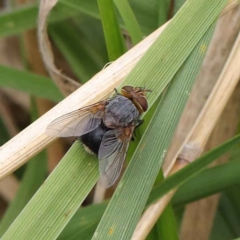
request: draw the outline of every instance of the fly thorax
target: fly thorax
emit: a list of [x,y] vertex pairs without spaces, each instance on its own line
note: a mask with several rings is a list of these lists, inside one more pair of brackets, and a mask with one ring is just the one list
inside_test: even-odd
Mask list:
[[113,128],[129,126],[133,121],[138,119],[139,117],[139,112],[135,106],[132,101],[125,97],[120,95],[119,95],[112,99],[106,107],[104,117],[103,115],[103,120],[106,126]]

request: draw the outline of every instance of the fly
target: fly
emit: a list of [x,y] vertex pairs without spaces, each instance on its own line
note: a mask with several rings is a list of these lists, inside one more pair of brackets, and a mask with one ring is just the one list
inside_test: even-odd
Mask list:
[[46,135],[57,137],[68,137],[75,136],[79,138],[87,151],[98,156],[99,162],[100,180],[103,186],[107,188],[113,185],[119,176],[123,165],[129,144],[133,136],[134,129],[144,121],[140,119],[140,114],[148,110],[148,104],[146,98],[146,93],[151,91],[144,88],[128,86],[123,86],[120,93],[117,93],[113,98],[101,101],[97,103],[87,106],[64,115],[56,119],[50,123],[46,130]]

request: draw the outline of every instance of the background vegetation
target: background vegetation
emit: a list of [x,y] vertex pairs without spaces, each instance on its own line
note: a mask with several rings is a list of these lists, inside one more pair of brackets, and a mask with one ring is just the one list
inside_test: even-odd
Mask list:
[[[216,0],[209,1],[155,0],[109,0],[87,1],[59,0],[51,11],[47,21],[49,35],[57,68],[66,75],[76,80],[74,87],[79,86],[75,95],[67,96],[63,78],[57,86],[48,74],[49,64],[45,68],[39,48],[42,43],[37,36],[39,5],[38,1],[0,1],[0,134],[0,178],[0,236],[4,239],[115,239],[174,239],[199,239],[224,240],[240,238],[240,179],[239,122],[240,118],[239,91],[239,78],[240,42],[239,38],[240,22],[240,9],[238,1]],[[53,111],[47,112],[55,105],[58,112],[69,112],[76,102],[77,96],[87,99],[97,97],[104,98],[106,94],[101,86],[106,86],[110,93],[115,85],[119,88],[124,85],[145,86],[153,91],[148,97],[149,111],[142,116],[144,123],[136,132],[137,138],[129,147],[122,180],[106,191],[98,185],[98,163],[96,157],[88,155],[75,139],[53,139],[42,137],[47,124],[56,117]],[[129,62],[129,69],[122,67],[120,57],[124,55]],[[94,85],[97,72],[102,78],[100,85]],[[137,63],[138,52],[145,47],[144,54]],[[80,86],[86,83],[90,91],[86,93]],[[104,79],[105,71],[110,76],[108,81]],[[152,216],[141,213],[153,210]],[[142,227],[135,228],[141,218]],[[158,33],[145,38],[159,28]],[[27,138],[31,133],[36,139]],[[32,123],[31,128],[24,129]],[[101,71],[108,62],[106,69]]]

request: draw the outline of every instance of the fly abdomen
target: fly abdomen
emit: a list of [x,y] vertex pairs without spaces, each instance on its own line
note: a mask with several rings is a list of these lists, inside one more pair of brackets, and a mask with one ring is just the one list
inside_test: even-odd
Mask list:
[[80,139],[83,144],[86,151],[93,154],[98,155],[99,148],[104,134],[109,130],[102,122],[97,128],[92,131],[81,136],[80,135]]

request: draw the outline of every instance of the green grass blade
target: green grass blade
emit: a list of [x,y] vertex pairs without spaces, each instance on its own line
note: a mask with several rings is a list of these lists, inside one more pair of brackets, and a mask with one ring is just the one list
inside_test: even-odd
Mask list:
[[[89,50],[91,50],[92,46],[88,44],[87,38],[85,40],[83,35],[82,37],[71,24],[67,22],[61,22],[50,26],[49,31],[50,29],[50,35],[66,59],[68,63],[72,68],[74,72],[82,84],[88,80],[96,73],[101,70],[101,67],[96,64],[94,60],[94,56],[90,54]],[[104,64],[101,65],[104,66]]]
[[[75,153],[81,149],[76,143],[69,152],[64,158],[42,187],[33,198],[6,233],[3,239],[6,238],[14,239],[15,235],[19,239],[33,238],[44,239],[52,239],[56,238],[75,212],[80,204],[97,180],[98,172],[97,165],[97,161],[87,157],[83,152],[83,158]],[[164,68],[168,68],[168,71],[173,71],[173,74],[167,74],[163,81],[159,81],[159,78],[153,80],[156,85],[151,85],[149,80],[149,85],[154,86],[155,96],[150,98],[150,104],[152,105],[166,84],[177,71],[182,63],[187,57],[202,35],[207,29],[223,5],[222,1],[216,9],[208,5],[206,9],[209,14],[206,16],[196,12],[196,15],[201,17],[205,25],[201,27],[201,31],[197,30],[192,21],[188,22],[188,26],[192,32],[193,38],[188,41],[189,47],[182,50],[180,46],[187,40],[181,35],[184,35],[185,25],[180,26],[181,22],[176,20],[168,29],[174,29],[177,24],[182,31],[173,32],[167,31],[164,38],[169,40],[174,37],[179,41],[162,42],[158,46],[166,50],[161,52],[169,55],[169,60],[162,63],[164,66],[160,64],[156,66],[153,58],[148,64],[148,68],[152,63],[154,67],[147,71],[151,73],[153,69]],[[135,78],[134,83],[139,86],[143,85],[144,79],[147,80],[145,75],[138,80]],[[171,51],[181,54],[181,61],[174,61],[176,56]],[[188,7],[184,15],[182,12],[184,18],[189,10],[189,6],[187,2]],[[170,53],[167,44],[172,44]],[[198,3],[203,7],[202,3]],[[145,164],[140,168],[144,168]],[[151,59],[147,58],[148,62]],[[168,67],[170,63],[171,68]],[[90,160],[90,165],[88,165]]]
[[[148,204],[150,204],[161,197],[172,189],[178,187],[178,186],[186,181],[199,172],[205,167],[212,162],[225,153],[230,150],[238,144],[240,143],[240,135],[237,135],[237,136],[223,144],[217,148],[209,152],[203,156],[199,158],[173,175],[168,177],[164,181],[154,188],[148,200]],[[176,203],[176,201],[173,202]]]
[[[207,45],[211,38],[213,30],[212,27],[203,39],[199,43],[178,74],[164,95],[162,100],[157,108],[154,116],[140,142],[133,157],[106,210],[94,234],[93,239],[130,239],[144,207],[152,187],[160,169],[162,161],[167,149],[176,126],[189,94],[180,94],[190,92],[192,86],[195,78],[201,65],[204,55],[199,52],[200,46]],[[193,65],[193,60],[195,60]]]
[[37,97],[45,98],[51,100],[55,102],[61,101],[63,98],[62,94],[60,92],[51,80],[51,79],[38,75],[29,72],[16,70],[8,67],[2,66],[0,66],[0,74],[1,76],[0,81],[0,85],[1,87],[5,87],[14,88],[25,92]]
[[144,35],[148,35],[159,27],[158,24],[158,0],[151,0],[147,1],[143,0],[129,0],[129,2],[132,8],[138,22],[141,28]]
[[175,218],[173,209],[171,204],[168,204],[158,220],[156,224],[156,225],[158,232],[158,239],[163,240],[178,240],[178,232],[176,220]]
[[102,28],[101,22],[98,20],[82,14],[80,18],[74,18],[73,20],[76,26],[79,30],[81,35],[82,37],[82,35],[86,37],[86,40],[91,48],[93,48],[92,56],[94,56],[96,62],[101,68],[101,70],[108,60],[108,55],[105,42],[104,35]]
[[116,5],[125,24],[127,31],[128,31],[134,45],[135,45],[143,39],[143,37],[142,32],[140,27],[129,3],[128,0],[114,0],[115,5]]
[[[31,29],[37,26],[38,6],[38,4],[33,4],[17,8],[11,11],[5,12],[3,12],[0,16],[0,35],[1,37],[18,34],[29,29]],[[63,19],[70,18],[70,17],[75,16],[79,13],[77,10],[67,7],[65,4],[59,3],[53,10],[50,15],[49,20],[49,22],[53,23]]]
[[[158,25],[160,26],[164,24],[168,19],[168,17],[170,9],[170,2],[172,1],[168,0],[158,0]],[[174,3],[175,5],[175,2]]]
[[211,239],[216,240],[220,239],[221,240],[228,239],[232,239],[237,237],[240,235],[239,226],[240,222],[239,213],[236,209],[233,203],[226,193],[223,193],[220,199],[216,215],[211,234]]
[[[155,229],[157,230],[158,235],[158,239],[165,240],[178,240],[178,231],[176,221],[171,203],[169,203],[166,207],[158,220],[155,225]],[[162,170],[161,170],[158,175],[158,180],[163,182],[164,178],[163,174]]]
[[103,29],[107,48],[108,53],[109,61],[113,61],[117,59],[119,57],[125,52],[125,48],[122,34],[121,33],[120,29],[116,16],[113,0],[98,0],[98,4],[100,12]]
[[36,24],[36,19],[38,11],[37,6],[36,4],[24,7],[15,9],[12,11],[1,13],[0,18],[0,36],[3,37],[11,35],[20,33],[25,30],[28,29],[32,28],[37,25]]
[[174,2],[173,13],[176,14],[183,5],[185,2],[185,0],[177,0],[175,1]]
[[239,170],[240,168],[240,160],[236,160],[231,162],[207,169],[201,172],[182,185],[178,190],[175,195],[172,201],[173,201],[174,206],[184,205],[188,203],[214,194],[222,191],[229,187],[234,185],[240,182]]
[[78,210],[61,234],[58,238],[58,240],[66,240],[64,239],[73,240],[82,239],[86,240],[87,239],[91,239],[93,233],[96,228],[99,221],[103,213],[106,208],[106,203],[100,203],[102,204],[89,205],[88,207],[84,207]]
[[[41,185],[45,179],[47,174],[47,157],[44,151],[35,156],[29,163],[28,162],[22,181],[21,179],[21,184],[16,196],[8,208],[0,224],[0,238],[22,210]],[[33,121],[36,120],[38,115],[37,112],[36,106],[32,103],[32,117]]]
[[98,179],[98,168],[97,166],[98,162],[95,157],[87,155],[80,145],[78,141],[76,141],[68,152],[34,196],[30,201],[7,231],[2,238],[2,240],[7,239],[16,239],[20,240],[33,239],[56,239],[57,237],[72,217],[88,194]]
[[121,85],[146,86],[147,82],[147,88],[155,90],[148,96],[149,108],[155,102],[159,95],[167,85],[187,58],[197,43],[219,14],[222,9],[226,4],[226,0],[220,1],[215,0],[210,2],[206,0],[202,1],[187,1],[178,13],[174,17],[171,22],[161,35],[141,59],[135,67],[129,74]]
[[234,236],[229,228],[228,228],[226,220],[222,215],[220,211],[217,211],[215,217],[214,225],[213,226],[209,239],[214,240],[220,240],[233,239],[234,237]]
[[[154,31],[158,26],[157,21],[158,17],[158,13],[157,8],[158,4],[156,0],[147,1],[143,0],[129,0],[131,6],[141,27],[141,28],[145,35],[147,35]],[[100,19],[100,15],[99,10],[97,5],[97,1],[95,1],[83,0],[77,3],[76,2],[75,0],[60,0],[61,3],[78,10],[79,11],[89,15],[95,18]],[[122,27],[125,28],[122,21],[121,22],[121,18],[118,18],[119,21]]]
[[21,182],[20,188],[16,196],[11,204],[8,208],[0,224],[0,235],[1,237],[4,233],[12,223],[28,202],[43,182],[45,178],[47,173],[46,168],[47,164],[46,163],[46,154],[43,152],[41,152],[31,160],[28,164],[23,178]]
[[148,240],[159,240],[158,236],[158,232],[156,226],[156,224],[152,229],[148,235],[145,239]]
[[240,184],[239,183],[240,181],[238,181],[238,183],[233,186],[228,188],[226,191],[226,193],[228,197],[234,205],[235,209],[239,216],[240,216],[240,205],[239,201],[240,197],[239,188]]
[[[222,155],[239,145],[240,141],[240,135],[239,135],[206,154],[197,160],[195,161],[200,161],[203,163],[199,168],[199,162],[194,166],[188,167],[181,170],[181,173],[177,173],[165,179],[163,183],[155,187],[151,193],[148,201],[148,205],[152,203],[167,193],[171,190],[179,186],[179,185],[184,186],[184,182],[189,179],[192,181],[206,171],[209,171],[210,169],[204,170],[199,173],[202,169]],[[102,204],[88,206],[78,210],[77,212],[66,227],[60,237],[61,240],[68,239],[71,237],[73,232],[77,234],[84,234],[81,228],[85,228],[87,224],[91,224],[93,220],[96,221],[100,220],[101,216],[104,212],[107,206],[107,203],[100,203]],[[221,174],[225,174],[224,173],[224,166],[222,165],[213,168],[217,168],[223,166],[222,171],[218,173],[220,174],[216,181],[221,179]],[[227,164],[233,164],[231,168],[234,169],[238,172],[239,166],[238,162],[236,167],[233,163],[236,161]],[[174,206],[179,206],[177,198],[173,198],[174,200]],[[217,172],[212,172],[212,176],[216,176]],[[182,202],[182,204],[188,203],[187,200],[186,202]],[[195,162],[191,164],[191,165],[195,165]],[[220,181],[219,185],[223,184]],[[202,175],[203,178],[206,175]],[[226,177],[222,175],[224,179]],[[87,216],[90,216],[88,220]],[[72,239],[77,239],[76,237]],[[238,193],[238,187],[237,190]],[[185,193],[188,194],[188,192]]]
[[240,227],[239,229],[240,223],[240,219],[239,212],[237,212],[235,207],[233,203],[226,193],[223,193],[220,200],[218,207],[218,211],[220,211],[222,215],[226,220],[227,226],[232,233],[234,237],[240,236]]
[[[33,28],[37,27],[38,4],[33,4],[33,5],[17,8],[11,11],[5,12],[0,15],[0,37],[14,35]],[[80,12],[80,13],[84,13],[99,20],[100,16],[98,8],[96,1],[83,0],[77,3],[75,0],[60,0],[57,5],[51,13],[49,19],[49,23],[53,23],[76,15]],[[157,28],[156,20],[157,20],[156,2],[155,1],[150,4],[142,0],[132,0],[133,9],[135,10],[136,16],[145,34],[149,34]],[[123,27],[123,24],[120,25]]]

